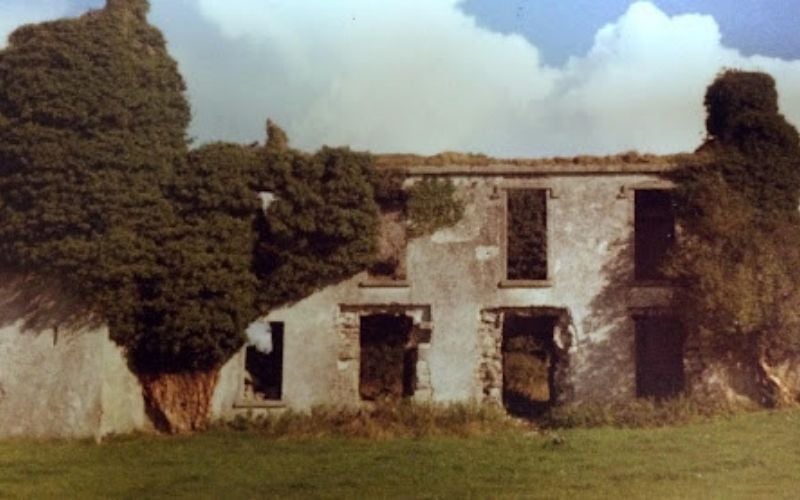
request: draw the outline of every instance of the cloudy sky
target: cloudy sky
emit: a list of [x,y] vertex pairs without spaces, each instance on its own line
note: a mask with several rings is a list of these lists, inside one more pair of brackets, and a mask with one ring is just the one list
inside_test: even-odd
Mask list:
[[[194,116],[190,134],[199,143],[215,140],[264,141],[264,121],[269,116],[283,125],[295,146],[311,150],[328,143],[381,152],[433,153],[445,150],[481,152],[502,156],[538,156],[611,153],[632,150],[661,153],[693,150],[704,136],[702,97],[706,87],[723,67],[753,69],[770,72],[777,80],[782,110],[791,122],[800,125],[800,1],[794,0],[252,0],[151,0],[150,21],[163,31],[187,81]],[[0,45],[18,24],[75,15],[103,5],[104,0],[0,0]]]

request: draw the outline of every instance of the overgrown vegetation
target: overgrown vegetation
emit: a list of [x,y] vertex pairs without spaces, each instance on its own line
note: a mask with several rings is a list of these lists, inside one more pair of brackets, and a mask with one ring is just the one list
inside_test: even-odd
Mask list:
[[118,2],[76,19],[23,26],[10,36],[8,45],[0,54],[0,203],[4,221],[0,226],[0,253],[4,267],[49,276],[68,295],[79,298],[91,311],[110,323],[117,338],[127,338],[134,332],[139,292],[158,269],[157,252],[165,230],[173,224],[172,208],[162,192],[186,154],[185,132],[189,119],[189,107],[183,93],[185,86],[174,61],[167,55],[163,36],[145,21],[147,2]]
[[376,168],[374,175],[374,195],[381,212],[378,239],[377,252],[369,270],[373,277],[395,279],[404,279],[406,270],[405,253],[409,238],[420,237],[431,234],[440,229],[454,225],[463,217],[464,203],[458,198],[455,186],[450,179],[439,179],[423,178],[406,189],[405,182],[408,176],[402,169],[391,167]]
[[316,407],[308,413],[290,411],[253,417],[241,416],[220,426],[225,429],[254,432],[261,436],[272,438],[305,439],[309,438],[336,437],[379,439],[419,438],[441,436],[451,436],[470,437],[505,432],[517,428],[532,428],[530,425],[510,419],[501,408],[473,403],[433,404],[418,404],[404,400],[400,401],[386,401],[367,407],[358,408]]
[[323,148],[312,155],[289,149],[274,149],[267,146],[265,160],[267,169],[263,189],[274,193],[275,201],[270,205],[265,217],[258,220],[258,245],[256,251],[255,269],[259,284],[259,305],[263,310],[276,305],[298,300],[325,286],[338,282],[363,270],[372,262],[376,249],[378,207],[374,198],[373,173],[370,154],[351,151],[347,148]]
[[674,176],[677,186],[679,224],[682,230],[669,273],[683,285],[677,297],[676,310],[682,312],[690,340],[707,359],[734,358],[758,388],[757,400],[766,405],[784,404],[798,397],[796,390],[787,386],[772,368],[800,350],[800,316],[796,313],[800,305],[800,224],[797,207],[800,196],[800,143],[797,132],[779,112],[774,80],[767,74],[731,70],[722,73],[708,89],[705,100],[709,139],[701,149],[707,156],[706,161],[688,165]]
[[410,223],[410,232],[412,236],[418,236],[430,234],[442,228],[454,225],[462,218],[464,209],[463,202],[457,198],[455,186],[450,179],[425,178],[409,188],[407,212]]
[[570,406],[553,406],[538,419],[538,424],[545,428],[582,428],[605,427],[632,428],[650,428],[689,424],[729,415],[746,408],[738,407],[723,400],[714,401],[694,399],[683,396],[659,401],[643,398],[625,402],[586,404]]
[[[64,295],[83,305],[74,317],[91,317],[108,325],[113,339],[123,346],[144,387],[145,398],[156,424],[172,432],[205,426],[219,367],[244,343],[243,332],[250,322],[273,306],[295,300],[364,269],[374,254],[377,219],[370,155],[326,147],[312,155],[290,149],[285,132],[269,121],[267,143],[263,148],[215,143],[188,153],[186,130],[190,114],[182,79],[159,31],[147,23],[147,0],[108,0],[106,7],[78,18],[22,27],[13,33],[0,58],[0,208],[4,212],[0,232],[0,263],[7,270],[46,276],[63,295],[49,300],[59,306]],[[275,199],[266,211],[258,192],[271,192]]]
[[547,200],[546,191],[541,189],[513,189],[507,191],[507,279],[547,279],[547,215],[546,206]]

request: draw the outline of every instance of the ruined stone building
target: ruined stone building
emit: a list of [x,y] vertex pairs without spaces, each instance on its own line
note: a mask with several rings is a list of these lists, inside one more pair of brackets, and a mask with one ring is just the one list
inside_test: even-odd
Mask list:
[[[492,401],[513,407],[518,394],[504,382],[504,364],[520,362],[520,352],[540,358],[541,364],[528,363],[528,370],[543,372],[541,387],[527,389],[534,403],[624,400],[642,396],[667,396],[683,389],[681,334],[669,308],[671,286],[659,274],[659,255],[667,251],[675,232],[668,182],[659,175],[671,166],[667,159],[634,157],[554,162],[540,161],[505,163],[428,165],[411,163],[404,167],[412,183],[427,177],[451,179],[466,210],[457,224],[419,238],[409,238],[404,248],[402,271],[392,276],[360,275],[272,313],[266,318],[278,333],[282,351],[281,390],[254,394],[229,391],[227,408],[278,404],[303,409],[320,404],[354,403],[373,399],[383,391],[423,401]],[[512,265],[509,244],[528,208],[540,205],[545,229],[524,252],[543,254],[535,266]],[[395,363],[396,388],[389,382],[369,379],[370,356],[377,352],[375,336],[383,336],[383,342],[402,344],[399,355],[380,358],[381,363]],[[232,362],[246,365],[257,354],[251,349]]]
[[[668,158],[631,155],[627,157],[524,161],[433,161],[415,158],[400,164],[410,184],[427,178],[450,179],[465,209],[458,223],[414,239],[403,234],[403,222],[391,212],[384,214],[383,233],[396,232],[403,245],[392,273],[365,272],[270,313],[271,349],[267,354],[247,346],[223,368],[212,406],[216,417],[286,408],[307,410],[316,405],[354,405],[392,395],[425,402],[477,401],[503,404],[511,413],[531,411],[557,403],[630,400],[639,396],[666,397],[680,392],[685,385],[681,330],[670,309],[671,285],[660,276],[658,263],[675,235],[669,184],[660,174],[673,167]],[[122,355],[103,329],[61,333],[52,328],[30,334],[6,317],[0,339],[0,435],[97,435],[147,427],[141,392]],[[516,233],[533,207],[541,219],[537,238],[520,239]],[[523,241],[538,258],[526,264],[526,250],[515,249]],[[519,373],[538,381],[534,384],[521,383]]]

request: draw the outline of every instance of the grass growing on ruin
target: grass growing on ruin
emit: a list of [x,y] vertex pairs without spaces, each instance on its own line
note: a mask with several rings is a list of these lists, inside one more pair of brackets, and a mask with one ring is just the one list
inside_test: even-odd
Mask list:
[[374,497],[487,497],[608,498],[795,498],[800,477],[800,410],[773,412],[758,412],[684,426],[652,429],[574,429],[541,434],[521,429],[469,438],[450,437],[404,438],[378,441],[349,438],[275,439],[253,430],[219,430],[191,437],[136,436],[113,439],[99,446],[89,442],[45,442],[15,441],[0,443],[0,497],[124,497],[135,498]]

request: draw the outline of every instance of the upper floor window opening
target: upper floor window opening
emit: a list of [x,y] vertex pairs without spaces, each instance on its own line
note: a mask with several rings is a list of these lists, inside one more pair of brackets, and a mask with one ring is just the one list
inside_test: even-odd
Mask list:
[[639,281],[662,280],[666,279],[663,268],[668,254],[675,242],[675,218],[673,197],[671,191],[663,189],[641,189],[635,191],[634,240],[635,279]]
[[547,189],[508,189],[507,194],[506,239],[506,280],[548,280],[547,207]]

